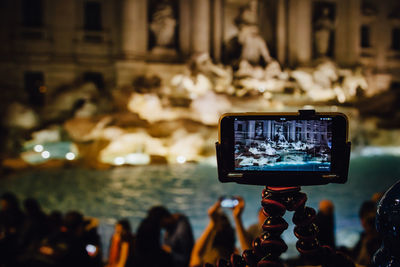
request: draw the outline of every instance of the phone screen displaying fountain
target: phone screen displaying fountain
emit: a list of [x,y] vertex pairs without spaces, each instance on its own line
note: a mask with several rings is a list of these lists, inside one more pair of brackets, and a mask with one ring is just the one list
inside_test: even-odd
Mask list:
[[234,150],[235,170],[250,171],[304,171],[327,172],[331,171],[332,128],[332,118],[327,117],[311,120],[290,120],[284,117],[273,120],[245,120],[235,119],[234,124]]

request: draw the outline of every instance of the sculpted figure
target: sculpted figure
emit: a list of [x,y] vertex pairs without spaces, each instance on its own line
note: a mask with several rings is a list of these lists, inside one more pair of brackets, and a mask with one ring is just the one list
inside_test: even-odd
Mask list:
[[242,46],[241,60],[245,60],[254,65],[259,65],[261,57],[267,64],[271,61],[271,57],[265,41],[259,34],[258,26],[254,25],[247,25],[241,27],[239,34],[239,42]]
[[163,3],[159,5],[156,10],[152,16],[152,20],[150,26],[151,31],[154,33],[156,41],[156,46],[163,47],[171,47],[174,43],[176,21],[173,10],[171,5]]
[[330,17],[329,16],[329,10],[328,8],[324,8],[321,16],[315,23],[315,30],[314,34],[315,46],[318,57],[322,57],[326,56],[329,50],[330,38],[331,40],[332,33],[334,29],[334,24]]
[[257,24],[258,17],[257,10],[257,2],[256,0],[252,0],[248,2],[248,4],[241,8],[239,15],[236,19],[235,23],[239,26],[243,24]]
[[264,39],[260,36],[259,31],[258,24],[258,14],[257,1],[251,0],[248,4],[241,9],[239,14],[235,21],[236,24],[239,30],[238,37],[238,41],[242,48],[241,54],[240,61],[245,60],[251,64],[256,66],[260,64],[260,59],[263,59],[265,63],[269,63],[271,59],[267,45]]
[[181,74],[176,75],[172,80],[172,84],[177,87],[181,88],[188,92],[191,96],[193,98],[204,95],[209,91],[213,90],[219,93],[223,92],[230,94],[234,93],[234,89],[232,86],[232,72],[231,68],[218,65],[213,63],[208,53],[204,53],[194,54],[188,65],[188,69],[189,73],[187,75]]

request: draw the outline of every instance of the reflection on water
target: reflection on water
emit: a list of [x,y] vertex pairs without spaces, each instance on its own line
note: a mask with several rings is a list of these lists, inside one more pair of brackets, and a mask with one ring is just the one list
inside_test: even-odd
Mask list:
[[[101,220],[100,233],[106,250],[113,228],[113,224],[122,217],[127,217],[131,221],[133,229],[136,229],[140,221],[151,206],[161,204],[167,206],[172,212],[181,212],[188,215],[197,238],[208,222],[207,209],[222,195],[242,195],[247,202],[243,218],[246,227],[257,221],[256,215],[260,205],[262,187],[232,184],[222,184],[218,182],[216,175],[216,168],[210,165],[192,164],[166,166],[168,165],[133,167],[124,167],[106,171],[82,169],[72,169],[32,171],[22,172],[0,180],[0,193],[7,191],[13,191],[22,199],[29,196],[37,198],[46,211],[58,209],[64,212],[73,209],[78,210],[89,216],[97,217]],[[400,177],[400,157],[392,156],[378,156],[374,157],[356,157],[351,160],[349,180],[346,185],[333,185],[302,187],[309,197],[308,204],[317,209],[319,200],[330,199],[334,202],[336,209],[336,225],[337,243],[351,245],[357,240],[357,234],[361,228],[358,218],[358,210],[363,200],[369,199],[375,191],[384,191]],[[291,228],[284,233],[285,240],[293,246],[295,239]],[[287,221],[291,222],[292,213],[287,213],[285,217]]]

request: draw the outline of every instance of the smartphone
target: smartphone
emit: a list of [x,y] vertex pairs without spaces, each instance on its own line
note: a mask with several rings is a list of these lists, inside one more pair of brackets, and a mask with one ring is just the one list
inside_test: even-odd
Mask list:
[[297,113],[251,113],[225,114],[220,118],[219,127],[219,141],[217,145],[218,174],[220,182],[232,182],[272,186],[290,186],[311,185],[331,183],[344,183],[347,179],[350,149],[350,144],[347,140],[348,136],[348,119],[343,113],[317,113],[313,111],[301,111]]
[[232,196],[224,196],[220,198],[220,204],[222,208],[228,208],[232,209],[238,205],[239,204],[239,200],[236,198]]

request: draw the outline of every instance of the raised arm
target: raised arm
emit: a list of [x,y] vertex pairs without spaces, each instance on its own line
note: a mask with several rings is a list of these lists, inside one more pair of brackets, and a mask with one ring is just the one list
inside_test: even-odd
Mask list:
[[245,206],[245,202],[244,201],[240,196],[235,197],[239,200],[239,204],[235,207],[233,208],[232,212],[235,224],[236,231],[237,235],[238,236],[242,251],[249,249],[251,249],[251,242],[248,237],[247,233],[243,225],[241,217],[243,211]]
[[189,264],[190,267],[199,266],[203,263],[202,262],[201,258],[204,251],[208,242],[211,238],[215,223],[215,217],[218,210],[220,206],[220,201],[218,201],[208,210],[208,214],[210,218],[210,220],[207,226],[200,237],[198,239],[195,243],[191,254],[190,265]]
[[117,267],[124,267],[128,258],[129,250],[129,243],[127,242],[122,242],[121,246],[120,257],[118,262]]

